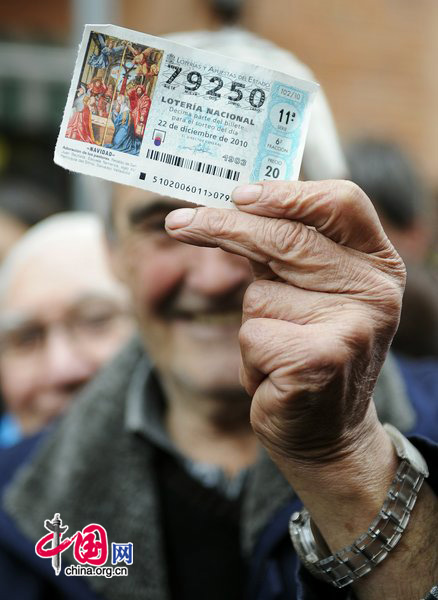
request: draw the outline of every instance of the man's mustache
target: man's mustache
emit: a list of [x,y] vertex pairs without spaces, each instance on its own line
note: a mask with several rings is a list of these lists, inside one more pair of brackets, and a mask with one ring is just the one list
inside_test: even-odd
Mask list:
[[164,318],[171,318],[184,317],[189,318],[193,315],[201,313],[212,313],[241,312],[244,295],[247,285],[240,285],[235,290],[210,298],[182,288],[175,290],[161,303],[157,307],[157,313]]

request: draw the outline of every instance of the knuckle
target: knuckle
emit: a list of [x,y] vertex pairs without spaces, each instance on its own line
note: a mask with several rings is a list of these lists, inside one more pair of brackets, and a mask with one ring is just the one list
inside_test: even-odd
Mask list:
[[363,343],[358,339],[357,332],[340,332],[331,342],[330,347],[324,347],[320,344],[315,344],[308,353],[300,375],[305,390],[312,395],[316,395],[314,400],[318,401],[318,395],[334,389],[344,389],[351,376],[352,370],[359,360],[363,361],[368,354],[368,343],[365,343],[365,332]]
[[280,205],[285,211],[295,205],[295,211],[300,214],[315,186],[318,188],[319,182],[308,182],[296,181],[294,182],[288,182],[282,189],[282,193],[280,199]]
[[397,252],[391,246],[390,251],[390,255],[385,258],[384,267],[383,271],[389,274],[395,286],[403,291],[406,283],[407,276],[407,272],[405,264]]
[[393,274],[399,288],[403,293],[406,285],[407,277],[407,271],[406,266],[402,259],[399,256],[394,267]]
[[262,313],[270,302],[268,286],[267,282],[260,280],[256,280],[249,285],[245,293],[243,301],[243,314],[248,318],[252,318],[256,317]]
[[232,214],[237,211],[214,209],[203,209],[201,213],[202,224],[209,234],[215,237],[225,237],[232,230],[236,223],[236,215]]
[[276,182],[272,181],[270,182],[265,182],[264,187],[264,197],[263,199],[265,204],[278,210],[279,212],[289,207],[292,199],[296,196],[296,182]]
[[390,268],[386,265],[378,271],[374,271],[375,276],[370,284],[369,295],[366,302],[370,305],[379,313],[390,318],[399,315],[401,308],[402,301],[405,283],[405,268],[402,261],[397,261],[397,266],[393,265]]
[[363,202],[367,197],[365,193],[357,184],[352,181],[348,180],[333,180],[334,191],[336,196],[341,203],[345,206],[352,206],[357,205],[358,202]]
[[377,307],[380,314],[380,323],[382,327],[389,325],[392,327],[397,327],[401,311],[403,294],[403,287],[393,280],[386,283],[384,292]]
[[332,199],[331,201],[334,214],[337,217],[342,214],[347,215],[358,210],[358,207],[367,203],[371,204],[364,191],[355,183],[349,180],[333,180],[329,191],[329,195]]
[[260,333],[257,321],[257,319],[249,319],[243,323],[239,331],[238,337],[242,352],[253,349],[257,344],[257,342],[260,337]]
[[307,244],[309,233],[308,228],[300,223],[283,220],[271,223],[269,231],[269,242],[271,246],[278,249],[280,255],[287,255],[293,251],[295,252]]
[[264,446],[270,449],[273,445],[272,441],[275,436],[273,436],[272,414],[268,407],[259,402],[257,403],[253,403],[251,409],[251,425],[254,432]]
[[238,336],[239,343],[243,352],[247,347],[251,345],[252,337],[252,319],[248,319],[250,320],[245,321],[240,328]]
[[390,307],[394,310],[400,311],[404,290],[404,280],[403,282],[397,279],[392,279],[388,285],[388,289],[387,296],[390,303]]
[[375,327],[375,323],[368,318],[356,316],[355,318],[351,318],[350,322],[342,333],[342,342],[338,342],[338,351],[333,355],[337,357],[338,367],[340,367],[358,359],[370,359],[376,335]]
[[264,203],[275,211],[277,218],[288,216],[292,209],[295,214],[300,214],[304,208],[314,187],[320,192],[320,182],[310,182],[294,181],[290,182],[282,181],[280,182],[269,182],[264,195]]

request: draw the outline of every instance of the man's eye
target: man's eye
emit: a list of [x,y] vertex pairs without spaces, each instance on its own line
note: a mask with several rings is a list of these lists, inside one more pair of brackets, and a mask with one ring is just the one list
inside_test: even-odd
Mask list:
[[165,232],[165,222],[164,218],[159,220],[150,222],[146,225],[146,229],[151,232]]
[[160,233],[165,232],[165,220],[166,214],[161,213],[154,215],[150,215],[133,223],[133,230],[143,234],[152,233]]
[[110,325],[117,315],[114,311],[107,311],[103,312],[97,312],[92,314],[84,315],[79,316],[76,320],[75,324],[77,329],[83,330],[100,329],[105,328]]
[[6,344],[10,349],[19,351],[24,350],[30,350],[36,347],[43,342],[45,336],[44,332],[44,328],[35,326],[34,327],[24,328],[10,333],[7,337]]

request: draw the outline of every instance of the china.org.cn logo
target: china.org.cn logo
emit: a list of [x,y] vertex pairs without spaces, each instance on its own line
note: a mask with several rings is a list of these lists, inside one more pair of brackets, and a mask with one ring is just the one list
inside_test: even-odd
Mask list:
[[[52,520],[45,520],[44,527],[49,533],[40,538],[35,547],[36,554],[42,558],[51,558],[54,571],[58,576],[62,568],[62,553],[73,544],[73,554],[77,564],[68,565],[64,570],[64,574],[68,576],[84,575],[103,576],[110,578],[114,576],[128,576],[128,566],[133,564],[133,543],[111,543],[111,566],[106,564],[109,557],[107,532],[103,526],[93,523],[88,525],[70,537],[63,537],[69,527],[63,524],[59,513],[56,513]],[[124,566],[117,566],[123,562]]]

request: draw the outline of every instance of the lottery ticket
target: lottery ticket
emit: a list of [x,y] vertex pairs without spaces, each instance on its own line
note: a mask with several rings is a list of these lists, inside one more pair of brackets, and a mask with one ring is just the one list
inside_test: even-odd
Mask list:
[[298,178],[313,99],[318,89],[317,84],[251,64],[112,25],[86,25],[80,48],[55,151],[55,162],[66,169],[145,189],[155,193],[216,207],[232,207],[231,193],[235,186],[255,181]]

